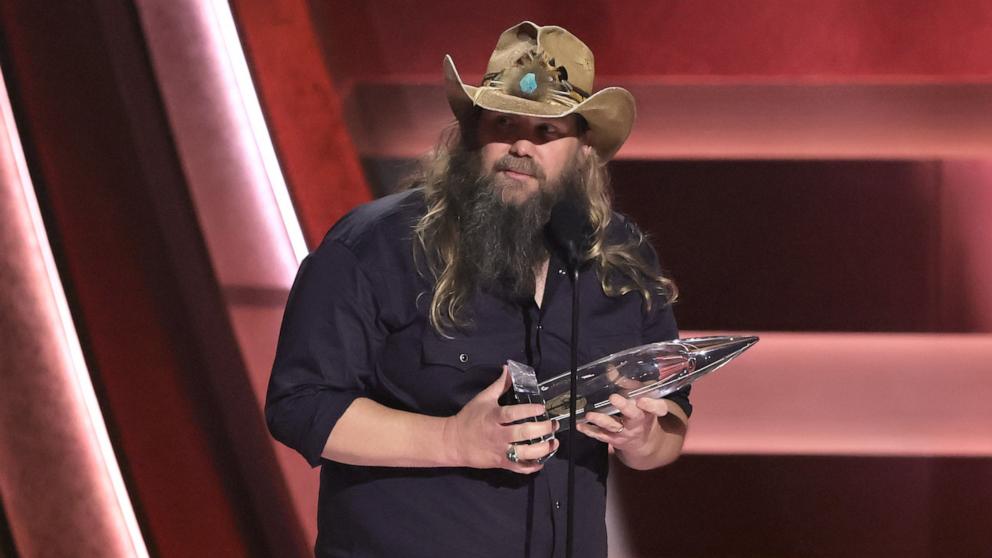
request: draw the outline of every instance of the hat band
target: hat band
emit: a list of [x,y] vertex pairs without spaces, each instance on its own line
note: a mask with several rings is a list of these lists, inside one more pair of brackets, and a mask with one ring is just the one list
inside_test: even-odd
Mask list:
[[[573,86],[566,81],[560,83],[566,87],[550,89],[541,99],[532,99],[546,102],[550,104],[556,104],[571,108],[576,106],[586,100],[590,95],[579,89]],[[488,79],[484,79],[481,86],[476,91],[476,98],[485,90],[495,90],[507,93],[514,94],[512,84],[504,82],[496,77]],[[514,95],[525,98],[531,98],[526,95]]]
[[555,59],[538,47],[523,53],[514,64],[499,71],[489,73],[484,76],[476,97],[484,90],[498,90],[507,94],[539,102],[559,105],[569,108],[575,107],[590,97],[589,93],[569,82],[567,68],[556,64]]

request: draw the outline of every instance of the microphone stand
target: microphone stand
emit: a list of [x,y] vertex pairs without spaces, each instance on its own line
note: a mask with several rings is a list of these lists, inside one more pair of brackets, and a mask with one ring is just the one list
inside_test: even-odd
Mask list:
[[567,265],[572,289],[572,319],[570,351],[569,428],[566,438],[569,446],[567,484],[566,533],[565,558],[571,558],[573,553],[575,502],[576,407],[577,397],[578,340],[579,320],[579,295],[578,288],[579,270],[589,249],[588,244],[594,229],[589,221],[587,211],[573,200],[566,199],[558,202],[552,209],[546,230],[555,246],[559,249]]
[[575,473],[576,407],[577,394],[578,340],[579,308],[578,286],[579,264],[573,261],[569,263],[569,274],[572,290],[572,305],[571,309],[572,317],[571,331],[569,413],[569,427],[567,438],[569,447],[568,460],[567,487],[566,531],[566,558],[572,558],[573,554]]

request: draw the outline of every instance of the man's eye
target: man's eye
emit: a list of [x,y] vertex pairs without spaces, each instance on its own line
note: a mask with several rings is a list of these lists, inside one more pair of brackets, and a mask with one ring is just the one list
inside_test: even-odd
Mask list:
[[543,136],[548,137],[555,137],[561,134],[558,129],[552,126],[545,125],[540,128],[540,132]]
[[496,121],[496,125],[501,128],[505,128],[509,127],[510,123],[511,123],[509,118],[504,116],[505,117],[499,117]]

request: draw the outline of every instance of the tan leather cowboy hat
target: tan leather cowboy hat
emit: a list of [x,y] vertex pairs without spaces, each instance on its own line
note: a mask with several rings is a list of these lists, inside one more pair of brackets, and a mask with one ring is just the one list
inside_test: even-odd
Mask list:
[[457,119],[463,122],[474,114],[476,107],[498,112],[539,117],[560,117],[575,113],[583,116],[589,125],[589,143],[605,161],[611,159],[629,136],[635,116],[635,103],[632,95],[624,88],[610,87],[592,94],[594,75],[594,59],[591,50],[581,41],[565,29],[555,26],[538,26],[526,20],[502,33],[490,59],[481,86],[464,85],[449,54],[443,62],[447,99]]

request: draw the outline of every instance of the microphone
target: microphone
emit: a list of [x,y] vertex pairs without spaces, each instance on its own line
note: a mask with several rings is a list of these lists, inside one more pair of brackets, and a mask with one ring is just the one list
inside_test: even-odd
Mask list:
[[559,256],[563,259],[570,270],[575,271],[585,262],[587,253],[592,243],[593,228],[586,211],[573,200],[567,198],[557,203],[552,208],[549,221],[546,227],[546,233],[552,247]]

